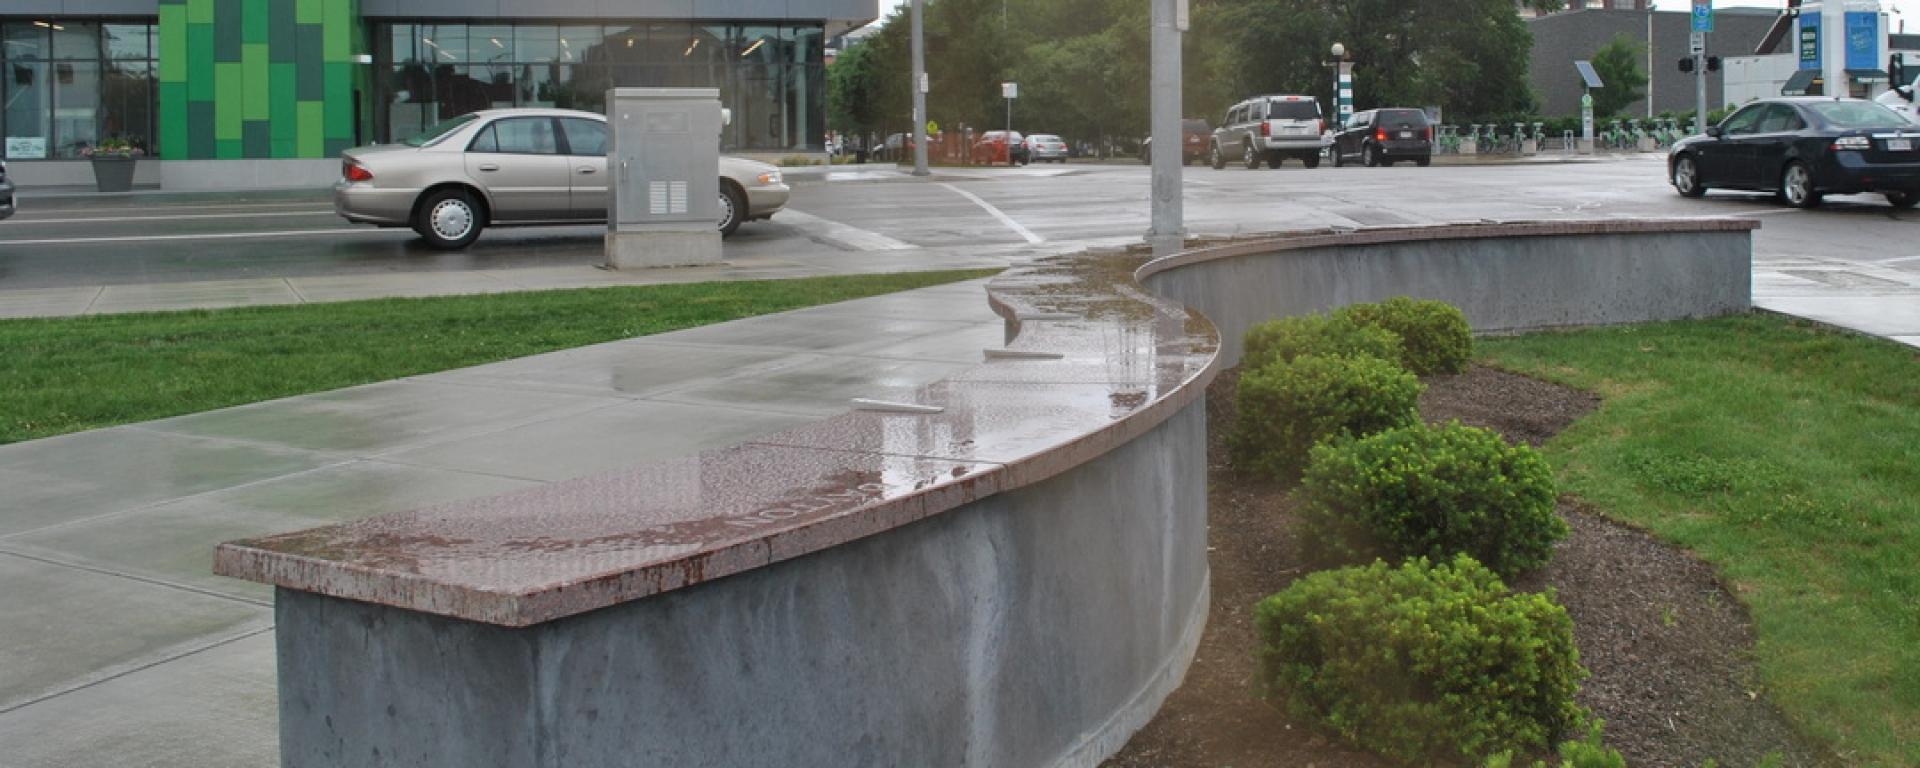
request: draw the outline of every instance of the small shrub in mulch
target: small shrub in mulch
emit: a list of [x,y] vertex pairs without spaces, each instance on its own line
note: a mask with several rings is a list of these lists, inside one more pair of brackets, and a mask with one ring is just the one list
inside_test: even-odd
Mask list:
[[1304,315],[1272,320],[1253,326],[1246,333],[1241,364],[1243,370],[1253,371],[1275,363],[1290,362],[1304,355],[1329,356],[1368,356],[1390,361],[1400,361],[1403,355],[1402,338],[1382,325],[1361,323],[1354,317],[1336,313]]
[[1460,373],[1466,369],[1473,352],[1473,339],[1471,329],[1463,313],[1456,307],[1441,301],[1395,297],[1379,303],[1350,305],[1335,312],[1335,317],[1347,319],[1361,326],[1383,329],[1396,335],[1401,341],[1398,358],[1408,369],[1421,376],[1443,373]]
[[1469,555],[1506,578],[1547,563],[1556,542],[1566,537],[1568,526],[1554,513],[1557,495],[1552,467],[1533,447],[1510,444],[1496,432],[1454,423],[1443,425],[1416,424],[1314,447],[1301,484],[1306,502],[1301,512],[1310,548],[1332,563],[1425,556],[1442,562],[1461,552]]
[[1424,387],[1417,378],[1394,362],[1367,356],[1352,357],[1307,355],[1252,371],[1241,377],[1238,393],[1237,423],[1230,442],[1238,467],[1277,481],[1297,479],[1308,458],[1309,450],[1321,440],[1343,436],[1359,436],[1418,422],[1417,402]]
[[1573,698],[1587,672],[1579,664],[1571,620],[1551,594],[1512,594],[1498,576],[1465,555],[1436,565],[1421,557],[1395,567],[1382,563],[1313,573],[1258,604],[1255,619],[1260,645],[1257,653],[1262,694],[1283,703],[1295,716],[1320,721],[1357,745],[1405,763],[1476,762],[1496,753],[1540,751],[1585,715]]

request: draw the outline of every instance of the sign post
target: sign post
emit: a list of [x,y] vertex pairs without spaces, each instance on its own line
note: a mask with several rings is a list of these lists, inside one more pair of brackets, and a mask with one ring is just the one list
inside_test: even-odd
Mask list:
[[1713,0],[1692,0],[1692,30],[1690,38],[1690,54],[1694,60],[1694,71],[1696,82],[1696,108],[1695,131],[1696,135],[1705,133],[1708,108],[1707,99],[1706,35],[1714,30]]
[[914,176],[928,176],[927,138],[923,130],[928,120],[926,101],[929,85],[925,67],[923,13],[924,0],[911,0],[911,55],[913,75],[913,140]]

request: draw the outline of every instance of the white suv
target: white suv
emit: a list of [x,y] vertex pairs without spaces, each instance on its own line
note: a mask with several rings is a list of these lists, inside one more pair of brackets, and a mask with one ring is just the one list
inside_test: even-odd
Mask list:
[[1209,152],[1210,163],[1215,170],[1224,168],[1229,157],[1239,157],[1247,169],[1256,169],[1263,160],[1272,168],[1278,168],[1286,157],[1297,157],[1308,168],[1318,167],[1323,150],[1330,144],[1320,104],[1311,96],[1289,95],[1265,95],[1242,101],[1229,110],[1219,127],[1214,130]]

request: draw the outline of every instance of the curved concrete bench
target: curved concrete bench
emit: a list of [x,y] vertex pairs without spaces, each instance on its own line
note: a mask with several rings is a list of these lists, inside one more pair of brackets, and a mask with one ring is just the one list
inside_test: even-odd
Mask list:
[[[1473,269],[1476,247],[1512,269],[1584,275],[1588,300],[1615,307],[1603,321],[1620,322],[1741,310],[1747,282],[1722,287],[1751,225],[1693,223],[1526,225],[1303,235],[1206,248],[1147,265],[1136,252],[1093,252],[1011,271],[991,282],[987,298],[1007,321],[1009,345],[966,373],[919,390],[917,412],[857,411],[722,451],[554,484],[524,492],[220,546],[216,572],[275,584],[283,763],[290,766],[877,765],[1091,766],[1119,749],[1183,677],[1207,618],[1205,388],[1250,321],[1383,295],[1485,296],[1472,282],[1496,278],[1513,293],[1558,284],[1557,280]],[[1584,322],[1587,316],[1535,301],[1536,311],[1502,314],[1518,297],[1493,295],[1469,316],[1503,330]],[[1143,291],[1142,284],[1229,317],[1227,350],[1208,319]],[[1647,276],[1694,290],[1627,302]],[[1700,258],[1671,249],[1677,240],[1712,252]]]

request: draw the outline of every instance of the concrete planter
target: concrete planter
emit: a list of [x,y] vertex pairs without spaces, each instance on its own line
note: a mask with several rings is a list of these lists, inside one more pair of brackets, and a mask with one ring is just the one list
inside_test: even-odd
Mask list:
[[98,191],[103,192],[126,192],[132,189],[137,160],[127,156],[96,156],[91,159]]

